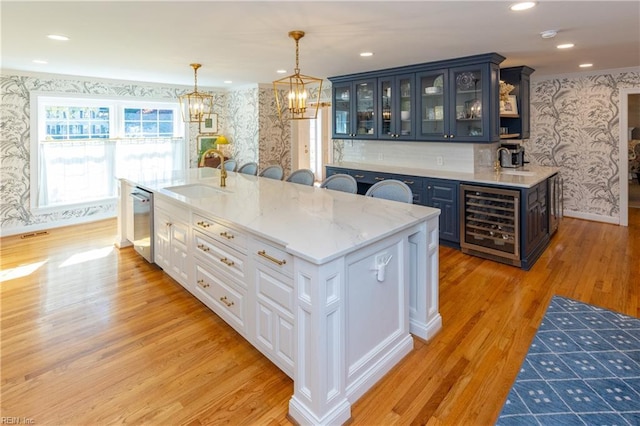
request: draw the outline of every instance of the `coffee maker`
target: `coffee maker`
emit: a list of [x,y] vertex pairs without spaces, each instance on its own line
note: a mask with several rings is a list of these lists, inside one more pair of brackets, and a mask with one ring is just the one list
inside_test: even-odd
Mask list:
[[525,162],[524,157],[524,148],[519,144],[502,144],[501,147],[505,148],[509,151],[501,150],[500,153],[500,163],[501,167],[506,168],[516,168],[524,166]]

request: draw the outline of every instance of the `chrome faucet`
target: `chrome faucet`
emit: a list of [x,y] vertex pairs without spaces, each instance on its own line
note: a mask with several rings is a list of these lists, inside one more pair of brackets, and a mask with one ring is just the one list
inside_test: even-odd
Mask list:
[[205,160],[209,154],[217,154],[221,161],[220,166],[220,186],[225,188],[226,184],[227,172],[224,166],[225,158],[224,160],[224,155],[220,150],[211,148],[205,151],[202,155],[199,162],[198,166],[203,168],[205,164]]
[[504,147],[499,147],[496,152],[496,160],[494,164],[494,170],[497,172],[501,170],[500,156],[500,152],[503,150],[507,152],[507,155],[511,154],[510,153],[509,149],[508,149]]

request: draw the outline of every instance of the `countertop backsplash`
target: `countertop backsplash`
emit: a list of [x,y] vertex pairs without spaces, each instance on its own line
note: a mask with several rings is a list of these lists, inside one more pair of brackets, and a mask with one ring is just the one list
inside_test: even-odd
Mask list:
[[462,143],[457,144],[436,142],[412,142],[369,140],[346,140],[334,139],[333,162],[341,162],[375,164],[448,171],[473,173],[493,168],[496,150],[500,143],[484,144]]

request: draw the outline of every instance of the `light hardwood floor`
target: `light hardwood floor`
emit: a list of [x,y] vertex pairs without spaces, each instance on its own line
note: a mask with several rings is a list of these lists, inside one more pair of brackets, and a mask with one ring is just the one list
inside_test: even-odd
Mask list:
[[[1,307],[1,416],[26,418],[40,425],[102,425],[106,424],[187,425],[289,425],[286,415],[293,382],[207,308],[155,266],[147,263],[130,248],[114,249],[115,220],[107,221],[53,230],[47,235],[25,239],[10,236],[1,240],[2,281],[0,285]],[[490,425],[495,421],[552,294],[556,294],[640,317],[640,209],[630,209],[629,228],[565,218],[549,247],[530,272],[469,256],[442,246],[440,250],[440,308],[444,328],[428,343],[416,341],[414,350],[379,383],[352,406],[352,425],[426,424],[435,425]]]

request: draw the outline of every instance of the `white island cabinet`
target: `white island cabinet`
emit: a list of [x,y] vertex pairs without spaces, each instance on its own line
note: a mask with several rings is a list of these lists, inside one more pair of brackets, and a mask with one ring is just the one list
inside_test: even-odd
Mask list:
[[[342,424],[350,419],[351,405],[407,354],[413,347],[413,335],[428,340],[441,328],[441,319],[438,309],[438,209],[429,208],[229,172],[226,187],[220,188],[218,169],[203,168],[152,176],[129,176],[121,181],[121,188],[139,186],[154,193],[156,217],[155,241],[158,265],[237,331],[294,380],[294,392],[289,405],[289,416],[300,424]],[[126,242],[127,236],[126,191],[122,190],[117,241]]]

